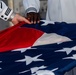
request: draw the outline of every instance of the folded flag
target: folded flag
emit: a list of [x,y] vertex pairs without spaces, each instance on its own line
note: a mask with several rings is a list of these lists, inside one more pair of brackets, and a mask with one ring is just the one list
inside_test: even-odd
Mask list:
[[67,72],[76,66],[76,24],[68,24],[64,22],[62,23],[55,22],[51,22],[44,20],[39,23],[40,24],[32,25],[34,24],[29,25],[24,23],[24,22],[18,24],[5,30],[0,32],[0,75],[62,75],[66,72]]

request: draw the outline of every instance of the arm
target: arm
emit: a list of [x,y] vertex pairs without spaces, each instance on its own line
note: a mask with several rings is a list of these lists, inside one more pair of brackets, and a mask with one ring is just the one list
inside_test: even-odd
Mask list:
[[39,12],[40,6],[40,1],[38,0],[23,0],[23,3],[25,10],[26,13],[31,12]]
[[19,15],[14,13],[12,9],[11,9],[2,1],[0,1],[0,18],[4,20],[5,21],[11,20],[13,23],[14,24],[16,24],[20,22],[21,21],[25,21],[26,23],[30,23],[28,20],[23,17]]
[[23,4],[25,9],[25,12],[27,19],[31,21],[31,23],[36,23],[40,21],[39,8],[40,10],[40,1],[38,0],[23,0]]

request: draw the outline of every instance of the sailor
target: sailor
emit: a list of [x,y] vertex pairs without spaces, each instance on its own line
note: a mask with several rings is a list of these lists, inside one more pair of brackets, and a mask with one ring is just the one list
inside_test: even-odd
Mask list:
[[[61,22],[74,23],[76,23],[76,0],[48,0],[47,5],[47,9],[46,20],[50,21]],[[26,14],[28,19],[30,19],[31,23],[34,23],[39,22],[39,18],[40,20],[39,16],[40,2],[40,0],[23,0],[23,6],[24,4]]]

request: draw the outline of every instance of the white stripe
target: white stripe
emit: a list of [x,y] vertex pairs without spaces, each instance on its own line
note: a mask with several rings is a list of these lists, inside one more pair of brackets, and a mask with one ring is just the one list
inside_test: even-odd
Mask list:
[[32,45],[35,46],[40,45],[51,44],[56,43],[60,43],[68,41],[72,41],[70,38],[56,34],[57,33],[53,33],[49,34],[45,33]]

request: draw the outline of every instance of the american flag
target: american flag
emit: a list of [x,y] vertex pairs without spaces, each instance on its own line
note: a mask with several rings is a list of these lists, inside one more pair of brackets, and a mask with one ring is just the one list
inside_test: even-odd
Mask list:
[[65,72],[67,72],[76,66],[76,25],[75,23],[71,24],[73,23],[68,24],[64,22],[58,23],[60,22],[53,22],[44,20],[40,20],[42,21],[38,24],[33,24],[29,25],[23,22],[16,25],[0,32],[0,75],[64,75]]

